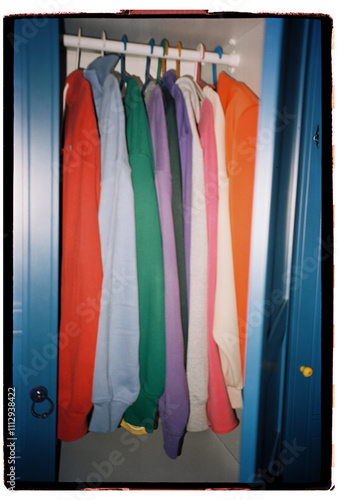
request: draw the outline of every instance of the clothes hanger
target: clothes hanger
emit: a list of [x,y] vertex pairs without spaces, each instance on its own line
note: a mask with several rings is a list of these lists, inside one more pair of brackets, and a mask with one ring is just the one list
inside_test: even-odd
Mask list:
[[[125,54],[123,53],[121,53],[121,76],[120,89],[122,90],[124,84],[127,80],[128,78],[126,73],[125,72]],[[126,51],[127,47],[127,36],[125,35],[123,35],[122,40],[124,44],[124,51]]]
[[81,32],[81,27],[79,27],[78,30],[78,45],[76,55],[76,68],[77,70],[80,69],[80,56],[81,50],[80,50]]
[[197,48],[200,52],[202,60],[197,63],[196,70],[196,76],[195,81],[202,90],[205,85],[201,80],[201,66],[203,59],[204,61],[205,53],[205,48],[204,44],[200,43]]
[[[178,58],[176,61],[176,78],[179,78],[180,68],[180,61]],[[179,59],[181,56],[182,46],[181,42],[178,42],[177,47],[179,54]]]
[[[151,80],[150,73],[149,75],[150,61],[151,60],[150,56],[147,56],[146,65],[145,77],[145,81],[141,91],[143,95],[147,86]],[[149,40],[149,44],[151,47],[151,54],[153,54],[153,50],[155,42],[154,38],[152,38]]]
[[[214,90],[217,91],[217,77],[216,64],[214,64],[212,65],[213,75],[213,82]],[[222,49],[220,46],[217,46],[214,50],[214,52],[219,54],[219,58],[221,59],[223,54]]]
[[[164,74],[166,69],[166,59],[163,58],[161,62],[161,76],[163,77]],[[165,39],[164,38],[165,44],[165,55],[169,54],[168,53],[169,44],[167,40]]]
[[[159,58],[158,60],[157,77],[157,83],[159,84],[161,83],[160,79],[161,73],[161,66],[162,58]],[[169,50],[167,48],[167,43],[168,43],[166,39],[162,39],[161,44],[161,45],[163,48],[163,57],[167,52],[165,51]]]
[[105,53],[104,49],[105,49],[106,38],[106,34],[105,30],[103,30],[102,35],[103,47],[101,53],[101,57],[104,57]]

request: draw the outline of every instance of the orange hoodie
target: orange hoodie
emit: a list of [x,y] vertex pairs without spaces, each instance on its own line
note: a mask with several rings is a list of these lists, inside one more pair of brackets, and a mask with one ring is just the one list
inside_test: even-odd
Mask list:
[[236,293],[238,321],[242,369],[244,377],[245,365],[247,324],[248,291],[249,271],[251,227],[255,166],[257,129],[259,103],[258,97],[243,83],[238,82],[224,73],[220,73],[217,86],[217,91],[220,97],[225,116],[225,131],[226,163],[229,180],[229,198],[231,231]]

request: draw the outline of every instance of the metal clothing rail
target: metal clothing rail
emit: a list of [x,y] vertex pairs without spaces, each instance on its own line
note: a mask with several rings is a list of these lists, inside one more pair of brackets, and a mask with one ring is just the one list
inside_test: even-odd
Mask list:
[[150,46],[151,45],[127,42],[126,49],[123,41],[118,41],[72,35],[64,35],[63,36],[63,45],[68,48],[115,53],[122,53],[128,55],[167,59],[183,61],[202,62],[227,65],[231,67],[238,67],[240,60],[240,55],[235,53],[218,55],[218,53],[205,51],[204,56],[202,50],[181,49],[169,47],[167,54],[163,54],[164,50],[162,46],[154,46],[152,50]]

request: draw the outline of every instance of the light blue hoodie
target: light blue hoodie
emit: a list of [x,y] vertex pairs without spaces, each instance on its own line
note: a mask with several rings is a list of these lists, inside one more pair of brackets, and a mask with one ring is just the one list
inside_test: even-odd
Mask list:
[[[99,210],[99,223],[103,271],[103,279],[101,305],[96,353],[92,399],[94,407],[89,430],[96,432],[110,432],[116,430],[126,409],[135,401],[140,391],[139,370],[139,312],[136,250],[134,197],[126,141],[124,108],[122,102],[118,81],[110,72],[118,60],[118,56],[110,55],[94,60],[83,73],[92,86],[101,144],[101,192]],[[89,136],[86,148],[91,146],[91,140]]]

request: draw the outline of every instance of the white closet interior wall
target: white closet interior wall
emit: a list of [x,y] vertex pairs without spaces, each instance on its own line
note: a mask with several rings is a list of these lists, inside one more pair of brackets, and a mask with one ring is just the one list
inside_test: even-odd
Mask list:
[[[261,69],[265,22],[264,18],[224,18],[220,17],[211,19],[177,18],[139,18],[135,19],[127,18],[65,18],[64,23],[64,34],[78,35],[78,27],[82,30],[82,36],[100,38],[105,30],[107,39],[120,40],[125,33],[130,42],[147,44],[152,36],[155,40],[155,44],[160,45],[163,38],[167,39],[170,47],[175,47],[180,40],[184,49],[196,49],[200,41],[204,44],[207,51],[213,51],[218,45],[222,47],[224,54],[234,52],[240,54],[240,65],[234,69],[224,65],[217,65],[217,73],[225,71],[237,80],[246,83],[256,95],[260,96]],[[144,81],[146,62],[146,57],[127,56],[125,58],[125,68],[127,73],[140,77]],[[66,67],[67,75],[76,69],[76,50],[68,48],[66,52]],[[86,68],[90,62],[99,57],[100,53],[81,50],[80,59],[80,68]],[[195,75],[196,63],[182,61],[180,65],[180,75]],[[208,83],[212,83],[212,65],[208,63],[202,64],[202,80]],[[155,57],[150,63],[150,75],[156,78],[158,61]],[[172,60],[166,60],[166,70],[176,69],[176,62]],[[120,62],[115,69],[120,70]]]

